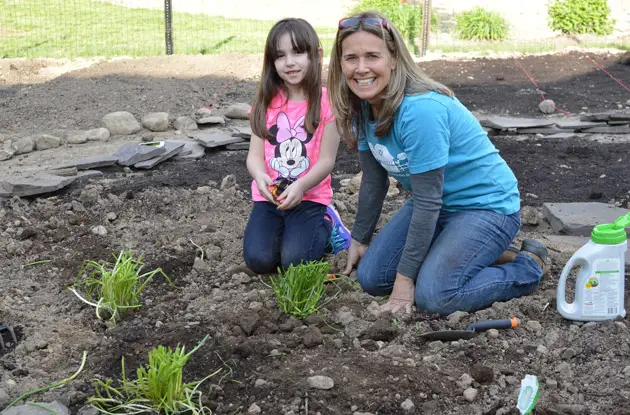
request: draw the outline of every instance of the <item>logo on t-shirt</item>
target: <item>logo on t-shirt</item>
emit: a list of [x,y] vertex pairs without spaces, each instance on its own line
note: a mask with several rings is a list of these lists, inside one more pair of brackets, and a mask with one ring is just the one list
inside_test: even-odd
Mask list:
[[277,117],[276,122],[269,130],[273,137],[269,141],[275,148],[275,156],[269,162],[272,169],[278,172],[278,179],[285,179],[291,182],[296,180],[301,174],[308,170],[310,163],[305,144],[314,137],[304,129],[304,124],[305,116],[302,116],[292,124],[286,113],[280,112]]
[[407,155],[405,152],[401,152],[395,157],[393,156],[385,145],[368,143],[370,149],[375,159],[389,172],[395,174],[408,174],[408,168]]

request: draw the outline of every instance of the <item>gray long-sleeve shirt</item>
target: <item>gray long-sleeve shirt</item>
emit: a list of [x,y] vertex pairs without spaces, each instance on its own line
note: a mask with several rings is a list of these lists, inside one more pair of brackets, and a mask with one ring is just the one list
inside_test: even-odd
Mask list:
[[[404,251],[397,268],[398,273],[415,280],[429,249],[435,230],[442,202],[442,191],[444,180],[444,167],[419,174],[410,175],[413,210],[409,228],[407,232]],[[379,164],[370,151],[359,151],[359,157],[363,173],[359,194],[359,204],[351,236],[360,243],[368,244],[372,237],[381,214],[384,199],[387,193],[389,183],[387,171]]]

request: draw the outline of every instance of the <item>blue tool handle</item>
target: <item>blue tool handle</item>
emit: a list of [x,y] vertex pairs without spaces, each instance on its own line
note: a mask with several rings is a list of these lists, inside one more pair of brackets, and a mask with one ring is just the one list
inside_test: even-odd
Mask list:
[[491,329],[505,329],[514,328],[518,327],[519,322],[517,318],[510,318],[512,319],[493,320],[489,320],[472,323],[467,326],[466,329],[471,331],[480,332],[485,331]]

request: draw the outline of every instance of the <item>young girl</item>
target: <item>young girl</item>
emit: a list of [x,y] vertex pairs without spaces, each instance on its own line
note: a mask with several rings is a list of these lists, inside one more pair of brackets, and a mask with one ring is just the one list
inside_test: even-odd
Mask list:
[[331,174],[340,140],[327,98],[326,88],[322,87],[322,49],[313,27],[303,19],[283,19],[275,24],[267,37],[262,72],[250,115],[252,134],[246,166],[252,178],[252,196],[254,204],[244,235],[244,259],[250,270],[259,273],[271,273],[288,266],[321,259],[327,251],[335,253],[349,246],[349,232],[342,224],[338,215],[332,206]]

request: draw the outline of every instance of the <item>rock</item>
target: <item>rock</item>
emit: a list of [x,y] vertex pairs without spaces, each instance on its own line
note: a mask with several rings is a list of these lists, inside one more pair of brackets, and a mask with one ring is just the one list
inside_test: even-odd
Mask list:
[[215,132],[201,131],[190,135],[197,141],[197,142],[205,147],[209,148],[213,148],[227,145],[246,141],[240,137],[233,137],[230,133],[221,131]]
[[91,232],[96,235],[102,236],[106,236],[108,233],[107,229],[102,225],[100,225],[91,229]]
[[11,159],[14,156],[15,152],[12,141],[10,140],[5,140],[0,148],[0,161],[3,161]]
[[542,345],[538,345],[536,350],[539,354],[546,355],[549,351],[549,350],[546,346]]
[[469,313],[462,311],[455,311],[455,312],[447,316],[447,321],[448,319],[447,325],[452,328],[456,327],[460,324],[461,320],[469,315]]
[[149,130],[155,132],[163,132],[169,130],[169,114],[165,112],[155,112],[153,113],[149,113],[142,117],[141,122],[144,127]]
[[109,113],[103,117],[101,121],[104,127],[108,129],[111,135],[128,135],[136,133],[142,130],[142,127],[131,113],[124,111]]
[[255,385],[253,385],[257,388],[261,388],[269,385],[269,382],[265,381],[267,380],[261,379],[260,378],[255,381]]
[[68,144],[83,144],[87,142],[88,140],[87,132],[85,131],[72,131],[67,133],[66,142]]
[[305,347],[309,348],[313,348],[323,344],[324,338],[322,334],[318,328],[314,326],[309,326],[306,330],[302,336],[302,340]]
[[504,130],[512,128],[524,128],[545,127],[550,126],[554,124],[554,120],[534,119],[519,118],[503,117],[492,117],[481,121],[481,125],[488,127],[501,130]]
[[16,155],[29,153],[33,151],[35,143],[33,137],[22,137],[13,142],[13,146],[15,154]]
[[262,411],[260,407],[255,403],[253,403],[248,409],[247,414],[250,415],[256,415],[261,413]]
[[225,114],[228,118],[237,119],[249,120],[249,111],[251,107],[248,103],[237,103],[229,106]]
[[151,142],[143,144],[149,146],[155,145],[155,146],[163,148],[164,152],[157,156],[147,160],[142,161],[133,165],[135,168],[148,169],[152,168],[158,164],[177,155],[184,147],[184,143],[177,143],[169,141],[160,141],[158,142]]
[[12,407],[2,412],[2,415],[49,415],[52,413],[58,415],[69,415],[69,411],[67,407],[56,401],[51,402],[53,403],[39,402],[35,402],[34,405],[26,404]]
[[256,312],[247,312],[242,316],[240,320],[239,325],[244,332],[248,336],[252,335],[260,323],[260,318]]
[[542,113],[547,114],[553,114],[555,111],[555,104],[553,100],[547,99],[546,99],[539,104],[539,109]]
[[545,217],[550,224],[555,233],[573,236],[583,236],[590,237],[593,227],[600,224],[613,223],[615,219],[627,213],[627,209],[619,208],[603,203],[593,202],[588,203],[543,203],[543,213]]
[[542,216],[536,208],[529,206],[523,206],[521,209],[521,215],[523,224],[528,225],[535,226],[539,226]]
[[128,143],[121,146],[118,151],[113,155],[117,157],[117,163],[123,166],[130,166],[159,156],[165,153],[166,149],[162,146],[145,145],[143,144]]
[[220,116],[209,116],[198,119],[197,122],[198,124],[203,125],[207,124],[210,125],[224,125],[226,122],[224,117]]
[[397,337],[398,333],[398,329],[394,326],[391,320],[386,318],[380,318],[358,336],[362,339],[371,339],[377,341],[384,341],[389,342],[393,340]]
[[347,326],[355,320],[355,318],[352,312],[348,307],[344,306],[342,306],[337,312],[337,313],[334,318],[334,321],[345,326]]
[[476,381],[482,384],[491,383],[494,379],[494,372],[492,368],[478,363],[472,365],[471,372],[472,378]]
[[316,375],[318,376],[312,376],[307,379],[308,386],[314,389],[324,390],[328,390],[334,388],[334,380],[326,376]]
[[241,151],[248,150],[251,143],[247,142],[239,142],[241,143],[236,143],[227,145],[226,148],[227,150],[236,151]]
[[182,143],[185,145],[182,149],[174,158],[175,160],[186,159],[197,159],[202,158],[205,154],[205,147],[197,142],[188,140],[167,140],[175,143]]
[[378,317],[381,313],[380,309],[380,305],[375,301],[373,301],[368,305],[367,310],[370,315],[374,317]]
[[35,149],[39,151],[59,147],[62,139],[51,135],[43,134],[35,137]]
[[470,387],[471,388],[466,389],[463,394],[465,399],[470,402],[473,403],[478,395],[478,390],[474,388]]
[[37,174],[31,175],[27,175],[15,177],[10,177],[4,180],[0,180],[0,195],[29,196],[53,192],[58,190],[72,183],[76,177],[63,177],[45,173]]
[[232,276],[232,280],[240,284],[246,284],[250,283],[252,279],[251,278],[250,276],[243,272],[235,274]]
[[82,407],[78,410],[77,415],[99,415],[100,412],[97,409],[90,405],[87,405]]
[[437,400],[432,400],[424,403],[423,402],[422,409],[422,413],[425,414],[437,414],[439,409],[439,401]]
[[457,382],[458,386],[463,389],[466,389],[471,386],[473,382],[473,379],[469,374],[465,373],[459,378]]
[[106,216],[106,219],[110,222],[111,222],[117,219],[117,214],[114,212],[108,212]]
[[223,190],[229,189],[231,188],[235,188],[237,184],[237,180],[235,175],[231,174],[229,174],[223,178],[220,185],[220,189]]
[[566,348],[562,353],[561,355],[562,359],[567,360],[571,359],[577,355],[577,351],[571,348]]
[[174,121],[173,125],[175,129],[182,132],[198,130],[198,126],[196,122],[191,117],[185,116],[180,116]]
[[630,133],[630,124],[624,124],[620,125],[611,125],[588,128],[581,131],[587,133],[615,134],[626,134]]
[[407,399],[401,403],[401,409],[406,412],[411,412],[415,410],[415,404],[409,399]]
[[97,129],[92,129],[85,132],[88,141],[107,141],[110,137],[111,136],[110,131],[106,128],[95,128]]
[[527,329],[536,333],[538,333],[542,332],[542,326],[540,323],[540,322],[534,320],[530,320],[526,322],[526,325]]
[[12,400],[9,395],[4,389],[0,389],[0,408],[4,408],[9,404],[10,404]]
[[561,129],[577,130],[578,131],[583,130],[587,128],[591,128],[603,126],[607,124],[604,122],[587,122],[576,120],[565,120],[563,121],[557,121],[556,126]]

